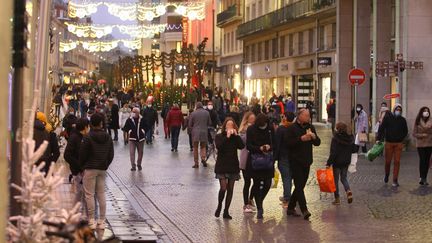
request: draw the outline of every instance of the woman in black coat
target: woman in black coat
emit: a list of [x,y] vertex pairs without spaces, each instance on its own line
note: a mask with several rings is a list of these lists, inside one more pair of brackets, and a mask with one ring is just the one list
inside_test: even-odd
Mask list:
[[233,219],[229,214],[229,209],[232,199],[235,181],[240,179],[239,159],[238,158],[237,150],[245,148],[245,146],[242,140],[238,134],[238,130],[237,126],[232,118],[227,118],[222,127],[222,133],[216,135],[215,142],[218,153],[215,168],[216,178],[219,179],[220,187],[218,198],[218,206],[214,216],[219,217],[222,207],[222,203],[225,196],[225,192],[227,191],[227,196],[225,202],[225,206],[223,218],[228,219]]
[[[111,103],[113,102],[111,98],[109,101],[110,108],[111,107],[110,112],[111,110],[109,125],[109,129],[112,130],[110,129],[114,130],[114,140],[112,141],[118,141],[118,129],[120,129],[119,120],[119,107],[117,104]],[[110,131],[109,133],[111,134]]]
[[331,142],[330,155],[327,162],[327,166],[332,166],[333,170],[334,178],[336,189],[334,194],[335,198],[334,205],[340,205],[340,199],[338,182],[340,177],[341,183],[342,183],[347,194],[348,203],[352,203],[353,199],[352,193],[347,178],[348,168],[351,162],[351,154],[356,152],[356,148],[354,144],[354,140],[353,136],[347,133],[347,126],[344,122],[340,122],[336,124],[336,132],[335,132]]
[[272,161],[272,166],[267,169],[258,169],[253,166],[254,162],[252,161],[254,157],[261,155],[267,154],[273,152],[273,145],[274,133],[273,129],[269,124],[269,118],[265,115],[261,113],[257,117],[254,125],[250,126],[247,131],[247,148],[249,152],[249,156],[246,169],[251,175],[253,179],[253,184],[252,191],[255,198],[257,209],[257,218],[262,220],[263,216],[263,202],[271,186],[271,182],[274,175],[274,161]]

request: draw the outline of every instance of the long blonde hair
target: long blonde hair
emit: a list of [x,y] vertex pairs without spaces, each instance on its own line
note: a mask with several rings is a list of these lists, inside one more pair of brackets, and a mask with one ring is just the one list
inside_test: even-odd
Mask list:
[[239,133],[242,133],[246,131],[249,125],[248,124],[249,117],[252,115],[256,115],[253,112],[249,111],[245,113],[242,120],[241,125],[240,123]]

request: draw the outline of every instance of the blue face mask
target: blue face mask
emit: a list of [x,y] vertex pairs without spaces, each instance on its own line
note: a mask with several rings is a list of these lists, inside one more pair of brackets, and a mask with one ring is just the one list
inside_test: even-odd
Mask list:
[[396,116],[400,116],[401,114],[401,112],[399,111],[395,111],[394,114]]

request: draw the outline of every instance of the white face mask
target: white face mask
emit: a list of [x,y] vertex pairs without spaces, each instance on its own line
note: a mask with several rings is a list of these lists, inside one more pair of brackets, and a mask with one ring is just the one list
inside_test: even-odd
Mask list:
[[203,106],[203,109],[207,109],[207,106]]
[[394,112],[395,116],[400,116],[401,114],[401,112],[400,111],[396,111]]
[[424,118],[428,118],[430,115],[428,111],[424,111],[422,115],[423,115]]
[[360,108],[355,109],[359,112],[360,110],[361,112],[361,108]]
[[214,109],[213,108],[213,105],[209,105],[206,107],[210,110]]

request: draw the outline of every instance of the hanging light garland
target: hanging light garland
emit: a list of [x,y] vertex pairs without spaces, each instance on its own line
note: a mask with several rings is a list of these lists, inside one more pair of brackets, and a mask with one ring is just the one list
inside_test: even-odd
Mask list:
[[69,1],[69,12],[68,10],[69,17],[74,18],[82,18],[86,16],[88,16],[97,12],[97,9],[99,5],[104,4],[101,2],[88,2],[86,1],[81,4],[71,1]]
[[79,4],[71,0],[69,3],[69,17],[77,17],[81,18],[96,12],[99,5],[103,4],[108,7],[108,12],[113,15],[119,17],[122,21],[131,20],[150,21],[165,14],[167,7],[175,6],[175,12],[180,15],[187,17],[191,20],[201,20],[205,18],[205,3],[196,1],[192,2],[179,2],[157,3],[150,3],[146,2],[136,3],[122,3],[104,2],[86,1],[85,3]]
[[116,28],[123,34],[127,34],[134,38],[152,38],[156,34],[164,32],[167,27],[167,24],[149,25],[103,25],[83,24],[65,23],[68,27],[68,31],[80,37],[100,38],[107,35],[112,33],[113,29]]
[[105,25],[99,25],[79,24],[79,25],[71,23],[65,23],[68,27],[68,31],[80,37],[100,38],[109,34],[111,34],[113,29],[112,26]]
[[141,40],[137,39],[133,40],[124,40],[102,41],[76,41],[64,42],[60,42],[60,51],[63,52],[68,52],[71,50],[75,49],[80,43],[84,49],[90,52],[106,52],[110,51],[118,46],[120,42],[122,42],[124,46],[130,49],[136,50],[141,48]]

